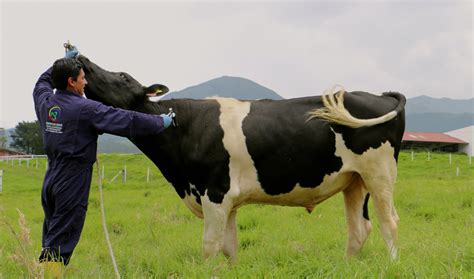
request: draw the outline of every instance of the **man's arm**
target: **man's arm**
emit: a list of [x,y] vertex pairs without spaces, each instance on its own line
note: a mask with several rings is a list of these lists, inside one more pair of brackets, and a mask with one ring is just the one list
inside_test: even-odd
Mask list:
[[35,87],[33,91],[33,96],[34,102],[36,107],[48,96],[53,94],[53,88],[51,80],[51,74],[52,68],[51,66],[48,70],[41,75],[36,83]]
[[154,135],[161,133],[166,128],[170,125],[171,121],[170,117],[166,115],[154,115],[120,109],[107,106],[97,102],[92,102],[95,104],[90,109],[89,116],[94,127],[101,133],[107,133],[132,138],[141,136]]

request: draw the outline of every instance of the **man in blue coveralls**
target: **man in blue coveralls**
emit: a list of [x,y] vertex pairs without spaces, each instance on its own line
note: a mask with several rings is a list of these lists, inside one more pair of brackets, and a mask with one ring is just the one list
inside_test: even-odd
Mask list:
[[[81,65],[75,58],[78,54],[77,48],[72,48],[66,52],[66,57],[55,61],[53,66],[40,76],[34,89],[33,95],[36,113],[40,123],[49,166],[44,179],[42,191],[42,204],[45,216],[43,227],[42,244],[43,248],[39,258],[46,272],[55,277],[59,277],[62,264],[67,265],[75,247],[79,240],[84,223],[86,214],[93,167],[96,157],[98,134],[106,133],[128,137],[142,136],[159,134],[170,125],[172,119],[166,115],[151,115],[109,107],[98,102],[84,98],[84,89],[87,82]],[[57,92],[52,93],[55,87]]]

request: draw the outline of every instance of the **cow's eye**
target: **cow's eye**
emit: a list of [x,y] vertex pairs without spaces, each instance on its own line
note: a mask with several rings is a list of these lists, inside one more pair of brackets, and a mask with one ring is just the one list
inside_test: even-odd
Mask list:
[[127,79],[126,75],[123,73],[118,74],[121,75],[119,76],[125,79]]

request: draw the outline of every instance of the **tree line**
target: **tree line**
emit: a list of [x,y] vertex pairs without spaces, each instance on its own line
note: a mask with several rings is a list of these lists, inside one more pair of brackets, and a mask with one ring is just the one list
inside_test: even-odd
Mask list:
[[[38,120],[32,122],[23,121],[18,123],[14,130],[10,136],[12,141],[10,147],[22,152],[29,154],[45,154],[42,137],[41,129],[40,124]],[[7,138],[6,133],[4,129],[0,129],[0,148],[7,148]]]

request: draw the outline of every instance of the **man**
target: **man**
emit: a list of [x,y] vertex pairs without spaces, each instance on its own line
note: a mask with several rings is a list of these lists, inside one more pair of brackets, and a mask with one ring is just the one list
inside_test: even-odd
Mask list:
[[[93,167],[96,157],[98,135],[105,132],[120,136],[133,137],[159,134],[170,125],[172,119],[166,115],[151,115],[109,107],[95,101],[84,98],[84,89],[87,82],[81,65],[75,58],[78,54],[77,48],[72,48],[66,52],[66,57],[55,61],[53,66],[41,75],[35,86],[33,94],[36,113],[41,125],[44,145],[47,153],[49,166],[44,179],[42,191],[42,204],[45,214],[42,239],[42,250],[39,260],[43,265],[46,273],[50,273],[54,277],[59,277],[62,264],[67,265],[75,247],[78,243],[85,219],[86,214]],[[57,92],[52,93],[55,87]]]

